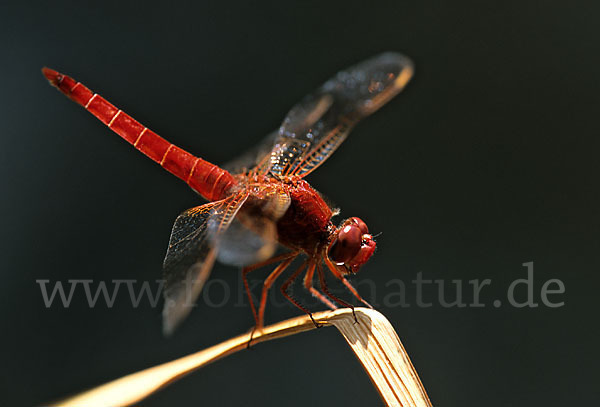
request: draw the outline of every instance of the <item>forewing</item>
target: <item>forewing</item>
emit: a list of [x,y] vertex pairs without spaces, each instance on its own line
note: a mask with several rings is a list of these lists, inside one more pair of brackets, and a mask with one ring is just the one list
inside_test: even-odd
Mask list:
[[291,109],[281,125],[271,153],[268,169],[271,173],[278,176],[293,175],[305,176],[325,161],[345,139],[352,128],[357,122],[375,111],[401,91],[413,74],[413,63],[406,57],[397,53],[384,53],[362,62],[339,73]]
[[165,301],[163,312],[163,331],[169,335],[190,311],[205,282],[208,278],[216,257],[220,237],[224,234],[247,197],[247,193],[241,193],[219,201],[213,202],[187,210],[177,217],[173,227],[168,249],[163,265],[165,285],[163,289]]
[[246,201],[244,210],[239,212],[229,228],[222,236],[219,242],[218,260],[224,263],[240,266],[244,266],[260,262],[272,256],[278,246],[277,235],[277,222],[289,208],[291,201],[290,196],[279,185],[253,185],[253,196]]
[[247,172],[249,170],[266,166],[269,162],[270,154],[278,137],[278,131],[274,131],[269,134],[253,147],[245,152],[241,155],[233,160],[228,162],[221,167],[233,174],[238,174]]

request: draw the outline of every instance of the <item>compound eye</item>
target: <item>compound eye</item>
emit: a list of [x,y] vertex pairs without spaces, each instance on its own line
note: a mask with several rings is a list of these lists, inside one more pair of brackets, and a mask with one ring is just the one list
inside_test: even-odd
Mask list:
[[336,263],[341,264],[346,262],[353,258],[357,254],[360,249],[362,241],[362,236],[363,234],[360,228],[354,224],[345,225],[338,234],[336,241],[332,245],[329,252],[330,258]]
[[351,219],[350,217],[351,222],[357,226],[360,230],[362,234],[367,234],[369,233],[368,228],[365,222],[360,219],[361,218],[356,217],[352,217]]

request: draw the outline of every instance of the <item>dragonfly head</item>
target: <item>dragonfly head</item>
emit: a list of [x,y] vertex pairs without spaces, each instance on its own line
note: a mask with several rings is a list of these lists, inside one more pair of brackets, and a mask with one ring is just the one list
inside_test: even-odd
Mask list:
[[336,231],[331,243],[328,248],[328,255],[331,260],[339,266],[345,266],[348,272],[355,273],[371,256],[375,250],[376,244],[371,234],[369,234],[367,225],[361,219],[356,217],[352,217],[344,221]]

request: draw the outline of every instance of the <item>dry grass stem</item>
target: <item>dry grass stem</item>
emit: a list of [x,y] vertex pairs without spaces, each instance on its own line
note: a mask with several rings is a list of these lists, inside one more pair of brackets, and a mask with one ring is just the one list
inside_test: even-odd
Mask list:
[[[344,309],[316,313],[312,315],[319,324],[336,326],[345,338],[369,375],[386,405],[390,406],[417,407],[432,406],[412,364],[397,335],[390,323],[383,315],[376,311],[364,308],[356,308],[357,324],[350,309]],[[235,352],[245,349],[250,338],[250,333],[246,333],[199,352],[117,379],[54,404],[57,407],[87,407],[128,406],[141,400],[187,374],[205,365]],[[254,333],[252,341],[253,345],[262,342],[314,329],[314,325],[308,316],[302,316],[276,323]]]

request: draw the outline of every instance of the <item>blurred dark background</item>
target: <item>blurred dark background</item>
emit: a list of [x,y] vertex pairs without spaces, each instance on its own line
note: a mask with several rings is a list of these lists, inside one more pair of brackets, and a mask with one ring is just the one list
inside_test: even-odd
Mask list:
[[[66,281],[73,279],[154,281],[158,279],[173,220],[181,211],[202,202],[191,190],[130,147],[90,115],[50,87],[39,72],[44,64],[72,75],[169,140],[213,162],[222,163],[250,147],[276,127],[293,104],[340,69],[385,50],[401,51],[415,60],[416,75],[403,94],[357,127],[337,153],[308,179],[342,208],[342,215],[363,217],[374,232],[382,232],[377,253],[354,281],[369,280],[378,288],[374,301],[395,326],[435,406],[586,405],[597,399],[597,295],[599,263],[599,215],[600,5],[593,1],[417,2],[398,1],[262,2],[97,2],[93,4],[36,1],[0,5],[0,37],[3,84],[0,99],[1,147],[2,342],[0,396],[5,406],[35,406],[203,348],[251,328],[251,311],[231,301],[218,309],[201,304],[171,338],[161,336],[160,310],[144,302],[134,309],[127,296],[119,295],[112,309],[102,304],[90,309],[80,289],[69,307],[45,307],[37,280]],[[335,329],[324,329],[261,345],[206,367],[143,402],[141,406],[178,405],[379,405],[378,395]],[[470,299],[468,280],[492,279],[480,296],[485,307],[444,308],[437,300],[436,286],[424,289],[429,308],[415,306],[415,289],[408,284],[421,272],[424,279],[462,280],[465,300]],[[526,275],[525,262],[534,262],[535,301],[545,280],[561,279],[566,292],[550,299],[565,302],[563,307],[514,308],[505,301],[509,283]],[[383,298],[393,292],[390,279],[405,280],[409,307],[385,306]],[[235,297],[240,291],[238,271],[218,264],[212,275],[226,282]],[[270,322],[299,313],[288,306],[267,308]],[[215,284],[213,302],[224,295]]]

